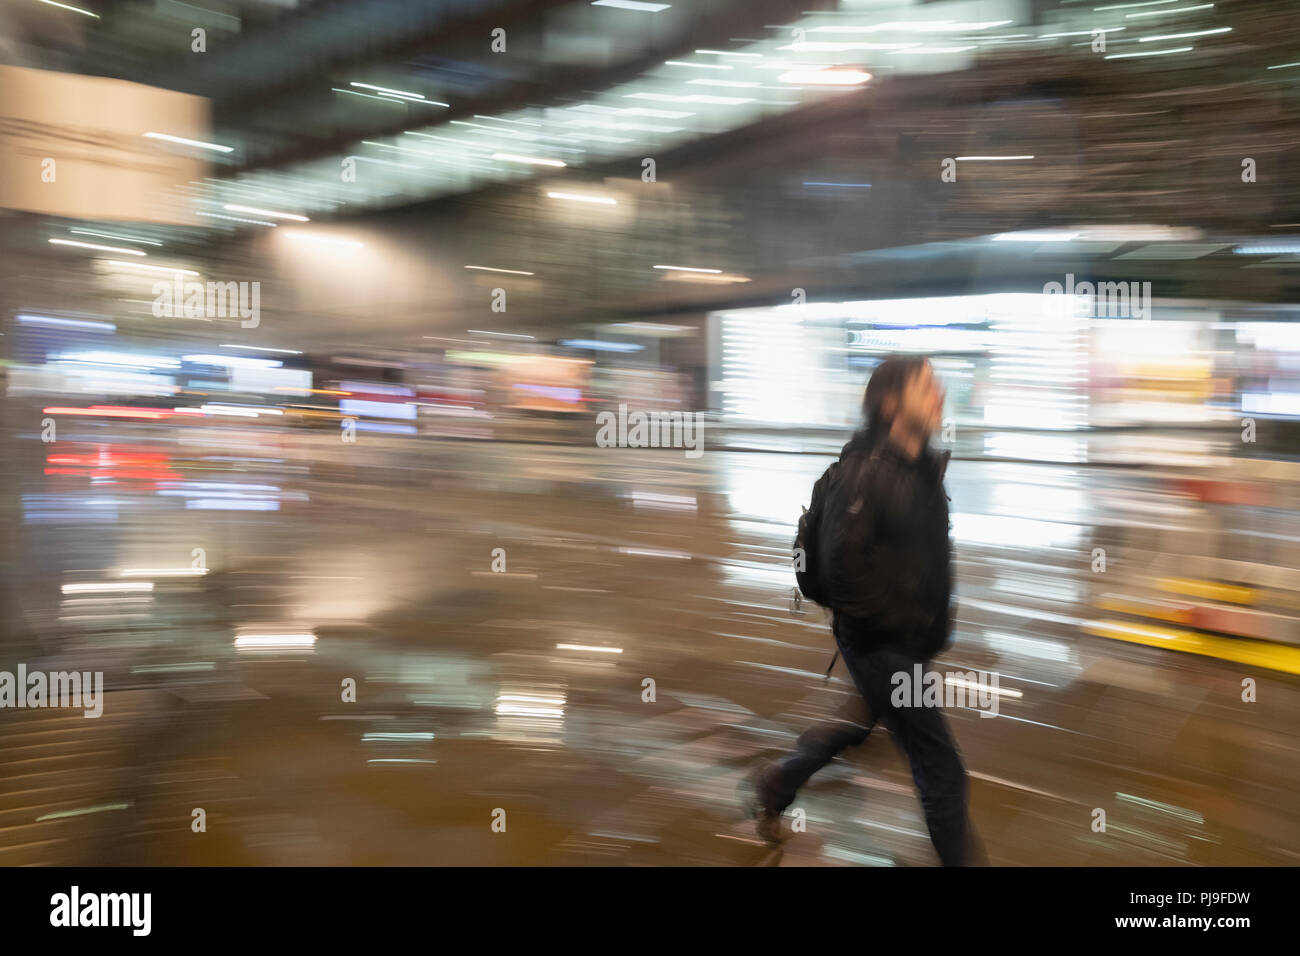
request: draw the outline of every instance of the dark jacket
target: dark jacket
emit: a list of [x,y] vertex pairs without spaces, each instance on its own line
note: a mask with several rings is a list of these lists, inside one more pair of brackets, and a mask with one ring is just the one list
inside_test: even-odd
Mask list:
[[841,452],[841,479],[832,486],[821,533],[821,562],[834,615],[835,634],[855,647],[895,646],[921,659],[929,659],[947,644],[952,627],[953,587],[948,499],[942,482],[950,453],[937,454],[927,448],[912,461],[885,437],[859,432]]

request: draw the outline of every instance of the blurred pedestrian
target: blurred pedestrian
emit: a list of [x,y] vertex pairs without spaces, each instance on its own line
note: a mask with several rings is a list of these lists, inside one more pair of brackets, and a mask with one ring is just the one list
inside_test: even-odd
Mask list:
[[968,779],[941,707],[918,706],[894,693],[894,674],[912,675],[917,664],[927,671],[931,658],[950,641],[953,585],[948,503],[943,480],[950,453],[935,454],[928,442],[940,423],[944,397],[928,359],[916,356],[892,356],[880,364],[871,376],[863,398],[864,425],[843,448],[837,465],[817,487],[809,514],[817,523],[807,559],[817,599],[832,610],[833,639],[862,699],[834,722],[819,724],[801,735],[792,753],[761,771],[756,778],[754,811],[760,835],[770,843],[780,842],[780,818],[806,780],[843,750],[865,741],[877,719],[882,720],[908,759],[934,846],[944,866],[982,862],[982,852],[968,820]]

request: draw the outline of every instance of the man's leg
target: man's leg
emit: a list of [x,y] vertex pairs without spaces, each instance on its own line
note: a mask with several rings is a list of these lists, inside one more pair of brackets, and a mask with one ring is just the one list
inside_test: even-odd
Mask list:
[[758,778],[758,799],[768,812],[780,814],[793,802],[798,790],[818,771],[844,750],[862,743],[870,733],[874,720],[861,697],[854,694],[832,720],[816,724],[800,734],[793,752],[767,768]]
[[966,772],[940,707],[895,707],[891,702],[893,673],[903,672],[912,678],[916,659],[892,649],[881,649],[860,655],[849,667],[860,672],[868,704],[886,725],[908,758],[932,841],[944,866],[968,865],[978,861],[971,854],[981,854],[969,823],[967,806],[968,784]]

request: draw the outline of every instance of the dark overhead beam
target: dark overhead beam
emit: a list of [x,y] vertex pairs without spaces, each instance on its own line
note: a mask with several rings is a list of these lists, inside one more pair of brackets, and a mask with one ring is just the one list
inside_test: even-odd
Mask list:
[[[460,103],[436,116],[441,121],[512,109],[524,104],[563,102],[567,97],[624,83],[667,60],[701,46],[722,46],[736,36],[767,36],[769,24],[792,22],[808,9],[834,8],[836,0],[715,0],[697,19],[688,33],[657,44],[641,57],[612,68],[577,69],[571,66],[548,68],[502,94]],[[382,60],[407,59],[435,51],[466,59],[487,57],[489,31],[503,23],[526,21],[556,5],[555,0],[526,0],[506,10],[498,10],[457,22],[450,43],[446,29],[412,34],[387,47],[322,63],[309,75],[235,99],[217,100],[215,124],[238,129],[243,112],[305,90],[315,94],[330,87],[329,77],[340,70]],[[412,125],[409,117],[320,137],[300,136],[292,147],[274,152],[243,166],[223,168],[218,174],[230,178],[250,169],[273,168],[339,154],[358,139],[397,135]]]

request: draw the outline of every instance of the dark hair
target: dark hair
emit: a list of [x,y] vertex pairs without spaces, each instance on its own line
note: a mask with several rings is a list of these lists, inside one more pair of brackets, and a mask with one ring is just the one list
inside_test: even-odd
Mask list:
[[870,435],[879,435],[887,428],[892,420],[884,418],[883,408],[888,398],[900,396],[903,390],[912,377],[923,369],[928,362],[926,356],[897,354],[888,357],[873,370],[865,390],[862,406],[865,428]]

